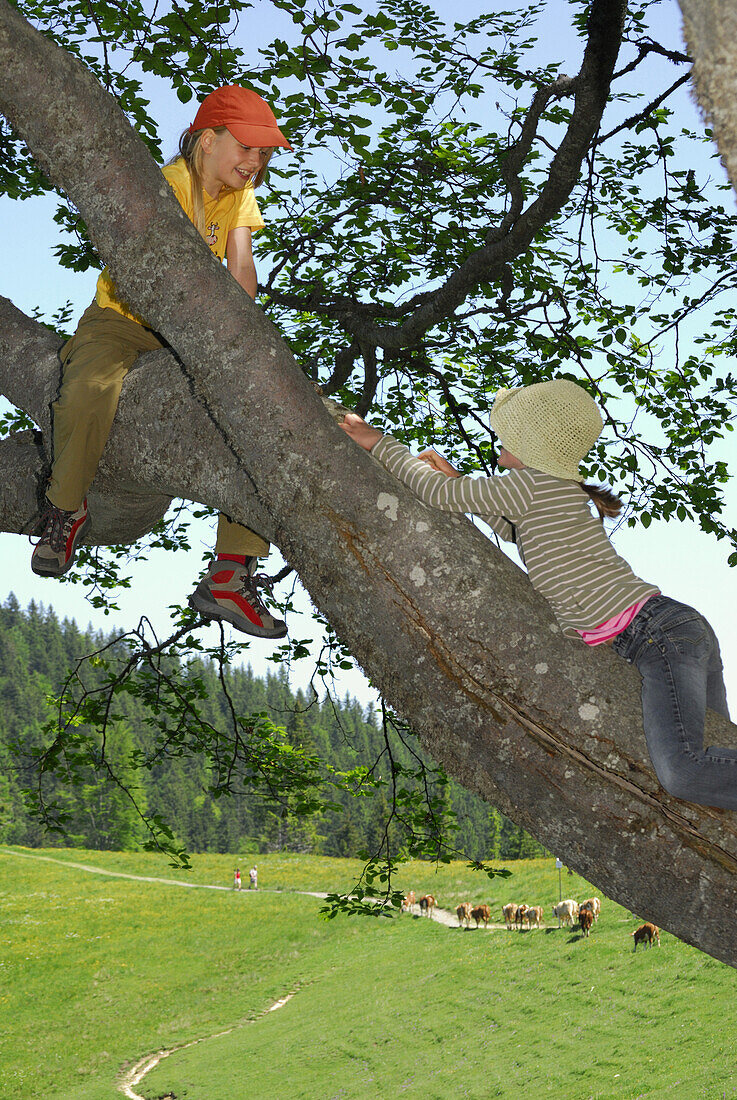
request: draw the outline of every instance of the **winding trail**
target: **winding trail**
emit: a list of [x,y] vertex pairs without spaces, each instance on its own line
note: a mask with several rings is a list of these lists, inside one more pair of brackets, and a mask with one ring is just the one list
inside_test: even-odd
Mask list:
[[[48,856],[35,855],[27,852],[20,852],[0,847],[0,855],[14,856],[20,858],[49,862],[64,867],[69,867],[91,873],[105,876],[145,882],[156,883],[183,888],[214,890],[234,893],[233,886],[228,886],[196,883],[162,877],[145,876],[100,868],[95,866],[56,858]],[[328,893],[296,890],[292,891],[261,889],[257,891],[242,890],[241,894],[258,893],[292,893],[324,899]]]
[[146,1100],[143,1096],[135,1091],[135,1086],[165,1058],[177,1053],[213,1039],[218,1039],[259,1020],[270,1013],[282,1007],[294,996],[298,990],[293,990],[256,1015],[247,1018],[225,1029],[155,1053],[147,1055],[119,1076],[117,1083],[118,1090],[129,1100]]

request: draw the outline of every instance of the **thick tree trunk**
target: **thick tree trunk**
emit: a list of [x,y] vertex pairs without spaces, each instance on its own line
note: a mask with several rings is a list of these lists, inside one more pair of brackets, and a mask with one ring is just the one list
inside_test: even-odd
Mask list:
[[714,137],[729,178],[737,191],[737,89],[734,75],[737,70],[737,9],[731,0],[679,0],[684,20],[684,34],[690,53],[694,60],[693,81],[696,98],[709,125],[713,127]]
[[[670,799],[659,789],[646,756],[636,672],[603,647],[594,651],[562,637],[545,602],[534,593],[524,575],[465,519],[432,511],[342,435],[271,324],[210,255],[114,103],[72,59],[34,33],[0,0],[0,104],[50,176],[74,198],[125,296],[168,340],[184,363],[185,383],[165,355],[130,376],[106,460],[107,493],[117,485],[201,499],[255,525],[280,546],[319,607],[387,698],[416,728],[430,752],[464,783],[485,796],[611,897],[718,958],[737,965],[737,931],[733,918],[737,864],[737,817]],[[710,714],[706,741],[735,743],[736,729]],[[0,384],[14,372],[9,349],[0,361]],[[42,376],[33,383],[42,401],[52,385]],[[6,529],[18,529],[7,513],[0,520]],[[26,457],[17,476],[29,477]]]

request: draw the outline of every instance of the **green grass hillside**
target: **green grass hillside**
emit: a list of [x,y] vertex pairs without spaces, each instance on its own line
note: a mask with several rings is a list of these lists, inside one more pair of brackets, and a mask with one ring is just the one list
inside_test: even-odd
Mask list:
[[[152,1052],[202,1040],[165,1058],[135,1089],[148,1100],[242,1100],[261,1095],[280,1098],[454,1097],[516,1097],[521,1091],[576,1100],[592,1098],[737,1098],[736,972],[663,933],[661,949],[631,951],[635,918],[604,898],[602,915],[589,940],[554,925],[548,907],[558,897],[558,876],[550,860],[520,862],[509,880],[487,880],[459,866],[408,865],[403,885],[420,893],[430,890],[447,909],[464,900],[521,900],[546,906],[550,927],[528,933],[462,931],[419,918],[321,920],[318,900],[288,891],[347,889],[356,866],[347,861],[282,855],[259,856],[260,892],[187,888],[174,884],[92,874],[70,866],[75,862],[122,874],[230,887],[234,856],[196,856],[192,875],[174,872],[157,856],[72,850],[37,852],[0,850],[0,1096],[5,1100],[114,1100],[121,1071]],[[592,888],[563,872],[563,895],[582,899]],[[276,1012],[265,1010],[290,991],[294,997]]]

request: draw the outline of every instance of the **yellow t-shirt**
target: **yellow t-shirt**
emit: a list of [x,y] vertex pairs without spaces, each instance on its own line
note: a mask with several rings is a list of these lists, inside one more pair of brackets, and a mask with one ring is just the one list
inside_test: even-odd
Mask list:
[[[252,232],[265,226],[256,201],[252,183],[239,190],[223,189],[215,200],[204,191],[204,209],[207,244],[220,261],[224,261],[228,234],[231,229],[243,226],[251,227]],[[165,166],[162,170],[186,215],[192,220],[194,214],[191,193],[190,175],[184,159],[180,157],[173,163]],[[96,299],[99,308],[111,308],[125,316],[142,324],[146,323],[131,311],[118,297],[115,286],[106,268],[101,274],[97,282]]]

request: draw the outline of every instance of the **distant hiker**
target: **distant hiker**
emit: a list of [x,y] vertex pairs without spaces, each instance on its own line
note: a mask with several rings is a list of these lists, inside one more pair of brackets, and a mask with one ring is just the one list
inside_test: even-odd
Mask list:
[[234,874],[234,889],[241,891],[241,873],[239,869],[240,868],[236,868]]
[[[588,645],[611,644],[616,653],[636,666],[642,677],[643,722],[648,748],[659,781],[672,795],[705,805],[737,810],[737,749],[702,746],[706,707],[729,718],[718,642],[710,625],[696,610],[661,594],[657,587],[640,579],[614,550],[603,528],[604,516],[617,516],[623,504],[609,490],[581,483],[578,465],[599,436],[604,424],[595,402],[581,386],[564,378],[498,392],[488,422],[500,441],[499,466],[509,469],[503,476],[478,477],[462,476],[441,456],[430,449],[415,459],[404,446],[349,412],[343,423],[344,430],[427,503],[446,511],[478,514],[500,537],[516,543],[533,587],[548,600],[565,636],[582,639]],[[594,519],[588,501],[595,503],[600,518]]]
[[[59,396],[54,405],[53,462],[45,509],[34,533],[41,533],[32,555],[32,570],[40,576],[62,576],[72,567],[78,545],[90,523],[86,494],[92,482],[115,415],[123,380],[140,354],[163,346],[162,338],[122,300],[106,269],[98,279],[96,297],[83,316],[75,333],[61,351],[63,371]],[[275,145],[291,149],[267,103],[251,89],[230,85],[216,89],[202,101],[192,125],[180,136],[179,154],[162,172],[185,212],[219,260],[227,259],[228,270],[253,299],[258,289],[250,236],[264,225],[253,191],[262,182]],[[224,620],[244,633],[269,638],[284,637],[287,624],[269,614],[260,596],[267,578],[256,574],[258,558],[269,554],[269,544],[258,534],[220,515],[214,559],[190,598],[190,605],[206,618]]]
[[254,865],[249,872],[250,886],[251,889],[258,889],[258,874],[256,865]]

